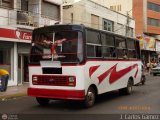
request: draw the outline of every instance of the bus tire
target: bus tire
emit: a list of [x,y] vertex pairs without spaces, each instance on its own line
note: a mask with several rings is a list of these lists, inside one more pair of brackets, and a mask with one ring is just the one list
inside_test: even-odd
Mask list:
[[44,106],[48,105],[50,100],[51,99],[46,98],[42,98],[36,97],[37,102],[41,105]]
[[146,77],[144,76],[142,76],[142,83],[141,81],[142,85],[145,85],[146,79]]
[[133,81],[130,79],[129,78],[127,85],[127,87],[120,89],[119,90],[120,94],[126,95],[130,95],[133,91]]
[[87,107],[88,108],[93,106],[95,102],[96,97],[96,93],[93,87],[89,87],[88,91],[87,92],[87,96],[86,94],[84,103],[85,107]]

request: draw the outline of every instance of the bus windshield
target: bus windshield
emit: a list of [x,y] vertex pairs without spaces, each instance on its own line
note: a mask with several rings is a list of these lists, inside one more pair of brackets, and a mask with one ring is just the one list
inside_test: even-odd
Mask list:
[[82,62],[83,58],[82,41],[82,32],[74,31],[60,31],[56,32],[50,32],[35,34],[33,35],[32,46],[30,56],[30,63],[33,64],[38,64],[41,62],[39,61],[44,61],[48,60],[49,61],[53,60],[57,61],[61,61],[61,63],[78,63]]

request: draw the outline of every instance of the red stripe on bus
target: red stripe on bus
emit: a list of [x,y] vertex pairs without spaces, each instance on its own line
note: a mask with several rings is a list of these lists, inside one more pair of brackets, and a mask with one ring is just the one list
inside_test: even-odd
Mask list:
[[132,70],[137,67],[136,73],[135,73],[134,77],[136,78],[138,71],[138,64],[134,64],[134,65],[128,67],[118,71],[116,70],[117,68],[117,64],[119,63],[116,64],[109,69],[98,77],[99,81],[99,85],[110,73],[109,79],[109,83],[111,84],[115,82],[125,75],[126,74]]
[[99,65],[97,66],[93,66],[89,68],[89,75],[91,78],[91,75],[101,66]]

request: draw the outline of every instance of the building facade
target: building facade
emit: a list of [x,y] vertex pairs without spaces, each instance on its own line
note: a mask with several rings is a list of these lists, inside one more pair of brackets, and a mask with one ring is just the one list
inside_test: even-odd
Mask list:
[[121,35],[127,36],[134,37],[135,26],[135,22],[132,18],[128,17],[127,16],[112,10],[102,5],[98,2],[97,2],[90,0],[82,0],[75,2],[72,1],[74,0],[65,0],[64,4],[63,5],[63,21],[64,23],[83,24],[89,27],[110,31]]
[[23,84],[24,82],[28,82],[28,69],[29,55],[31,43],[32,35],[32,30],[37,27],[41,27],[47,25],[52,25],[58,22],[62,24],[62,0],[10,0],[0,0],[0,13],[4,13],[0,15],[0,69],[6,69],[10,74],[9,82],[8,85],[10,86]]
[[139,39],[141,44],[142,54],[142,59],[146,62],[144,63],[151,62],[158,62],[160,58],[160,1],[158,0],[143,0],[139,1],[137,0],[133,0],[133,15],[135,19],[136,23],[136,34]]

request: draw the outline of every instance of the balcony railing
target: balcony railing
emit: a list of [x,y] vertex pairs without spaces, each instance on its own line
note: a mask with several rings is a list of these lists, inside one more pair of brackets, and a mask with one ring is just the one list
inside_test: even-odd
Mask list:
[[[10,25],[11,26],[17,26],[17,25],[20,27],[40,27],[46,25],[52,25],[58,22],[60,22],[60,20],[57,20],[53,18],[51,18],[48,16],[41,15],[40,13],[37,13],[29,11],[23,11],[14,9],[12,10],[0,8],[0,13],[4,13],[0,15],[0,25],[6,26]],[[20,24],[21,26],[19,26]]]
[[17,24],[24,25],[32,26],[37,27],[38,25],[37,21],[36,23],[35,21],[36,20],[34,20],[36,16],[31,13],[32,12],[24,11],[17,11]]

